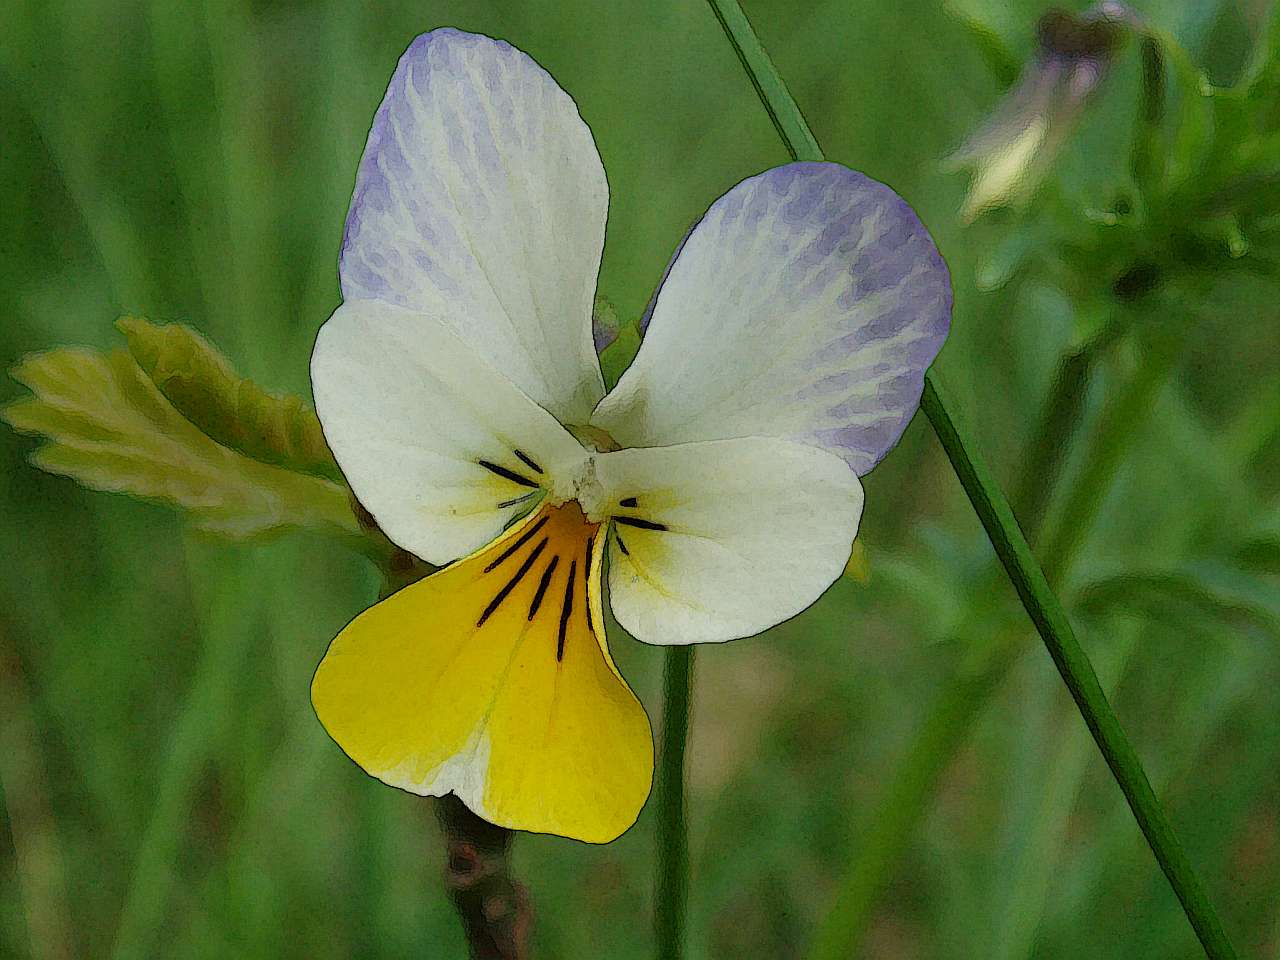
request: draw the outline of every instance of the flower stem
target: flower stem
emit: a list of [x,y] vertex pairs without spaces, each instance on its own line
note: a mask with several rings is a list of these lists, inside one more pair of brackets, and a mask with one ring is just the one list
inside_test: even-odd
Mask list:
[[[841,883],[826,916],[814,937],[813,958],[857,955],[868,930],[874,908],[892,870],[926,811],[940,776],[1023,651],[1024,628],[1006,623],[996,611],[1003,608],[1003,596],[997,601],[1001,570],[995,565],[971,593],[976,598],[954,635],[966,652],[956,667],[955,676],[924,712],[924,719],[870,816],[859,855]],[[1137,435],[1150,417],[1152,401],[1167,377],[1168,366],[1142,365],[1130,381],[1111,391],[1083,462],[1079,480],[1074,481],[1066,497],[1073,510],[1061,514],[1060,526],[1079,528],[1082,536],[1060,540],[1041,550],[1042,564],[1068,576],[1086,534],[1095,526],[1097,513],[1121,460],[1113,454]],[[1035,536],[1043,510],[1059,480],[1065,457],[1081,424],[1083,394],[1104,349],[1131,326],[1134,317],[1117,315],[1104,331],[1062,361],[1036,432],[1021,457],[1045,489],[1031,494],[1023,483],[1024,507],[1015,511],[1029,539]],[[1083,499],[1074,491],[1086,484],[1093,494]]]
[[[445,883],[462,925],[471,960],[528,960],[532,929],[532,910],[528,889],[513,876],[510,853],[513,831],[489,823],[470,811],[456,795],[450,794],[435,800],[436,815],[446,844]],[[397,549],[382,566],[384,581],[379,600],[433,573],[438,568]],[[379,532],[370,514],[358,513],[371,535]]]
[[658,820],[657,829],[657,871],[655,903],[655,932],[658,960],[680,960],[684,954],[684,934],[688,881],[688,848],[685,818],[685,759],[689,718],[689,700],[692,676],[693,650],[692,646],[673,646],[667,649],[665,662],[663,719],[656,796]]
[[[1140,762],[1110,706],[1093,669],[1019,527],[1005,497],[965,431],[952,414],[952,406],[931,370],[925,379],[922,406],[1023,605],[1041,637],[1203,947],[1210,959],[1236,957],[1206,894],[1151,787]],[[811,130],[736,0],[708,0],[789,153],[797,160],[821,160],[825,158]]]
[[1021,532],[1004,497],[970,439],[954,417],[935,377],[926,377],[922,404],[1026,611],[1036,627],[1157,860],[1179,900],[1208,957],[1235,958],[1235,954],[1202,885],[1150,785],[1144,769],[1108,701],[1089,660]]
[[512,877],[510,858],[512,831],[490,824],[473,813],[455,796],[451,794],[436,800],[436,814],[446,841],[447,855],[445,878],[450,897],[461,920],[472,960],[528,960],[532,925],[532,913],[527,889]]

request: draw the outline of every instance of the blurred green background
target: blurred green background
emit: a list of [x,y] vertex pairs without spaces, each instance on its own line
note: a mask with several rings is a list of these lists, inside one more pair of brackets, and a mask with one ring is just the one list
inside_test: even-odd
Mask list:
[[[1280,308],[1276,115],[1265,3],[1161,0],[1137,6],[1221,86],[1239,90],[1261,69],[1262,87],[1176,135],[1196,162],[1181,188],[1145,202],[1130,161],[1142,93],[1137,45],[1130,42],[1033,201],[968,223],[959,215],[969,178],[941,163],[997,106],[1013,64],[1033,57],[1041,1],[744,3],[830,157],[892,184],[920,212],[952,268],[957,301],[952,336],[938,364],[1007,489],[1045,518],[1052,574],[1156,786],[1244,957],[1280,958]],[[342,224],[367,127],[399,55],[414,35],[442,24],[504,37],[531,54],[574,96],[597,141],[611,184],[611,207],[600,289],[625,318],[638,316],[682,232],[729,185],[788,158],[708,7],[698,2],[406,2],[5,0],[0,44],[0,361],[68,343],[113,347],[119,315],[190,322],[260,384],[305,395],[312,336],[338,302],[336,267]],[[20,957],[463,957],[465,946],[441,879],[443,848],[429,803],[370,781],[329,741],[308,705],[309,678],[329,639],[378,589],[372,568],[316,534],[234,544],[188,533],[176,510],[88,490],[26,463],[36,441],[1,428],[0,738],[0,955]],[[859,956],[894,958],[1179,958],[1199,955],[1193,936],[1039,642],[1031,632],[939,447],[919,416],[896,451],[866,481],[865,582],[846,577],[807,613],[759,638],[698,650],[691,749],[691,957],[802,957],[841,887],[858,906]],[[608,847],[519,835],[514,859],[535,903],[537,957],[651,957],[653,802],[632,831]],[[662,652],[617,640],[619,664],[656,717]],[[1075,405],[1037,434],[1058,373],[1081,367]],[[1176,85],[1171,68],[1165,107],[1175,119],[1200,95]],[[25,394],[5,379],[0,402]]]

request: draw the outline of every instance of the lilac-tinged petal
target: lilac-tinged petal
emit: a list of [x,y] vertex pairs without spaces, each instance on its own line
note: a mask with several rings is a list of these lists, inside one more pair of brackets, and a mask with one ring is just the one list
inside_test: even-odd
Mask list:
[[742,182],[716,201],[686,239],[657,296],[644,342],[633,364],[591,418],[624,446],[649,446],[747,436],[774,436],[822,446],[841,456],[859,475],[869,471],[897,441],[919,403],[924,373],[941,347],[950,325],[951,293],[948,271],[930,237],[910,207],[888,187],[835,163],[789,163]]
[[489,363],[562,421],[583,422],[604,391],[592,341],[591,306],[602,251],[607,205],[607,183],[594,142],[572,99],[528,56],[504,42],[444,28],[418,37],[401,59],[375,117],[360,167],[345,232],[340,271],[344,299],[380,301],[439,318]]

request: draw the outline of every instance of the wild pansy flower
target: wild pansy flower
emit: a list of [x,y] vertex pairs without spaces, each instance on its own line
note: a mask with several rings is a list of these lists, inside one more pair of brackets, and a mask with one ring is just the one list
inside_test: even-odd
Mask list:
[[358,174],[339,266],[344,302],[319,332],[312,361],[313,391],[325,434],[356,495],[393,542],[443,569],[359,614],[334,640],[313,678],[312,701],[327,731],[359,766],[387,783],[424,796],[454,792],[476,813],[502,826],[605,843],[632,825],[650,789],[654,755],[647,716],[611,659],[604,630],[604,576],[615,618],[638,640],[655,644],[721,642],[758,633],[806,609],[839,576],[849,556],[864,500],[859,480],[897,440],[919,403],[923,374],[944,341],[951,311],[948,273],[931,239],[909,207],[887,187],[834,163],[792,163],[745,180],[715,202],[682,243],[657,293],[641,350],[616,387],[606,394],[592,339],[591,305],[604,242],[608,191],[600,157],[573,101],[532,59],[505,43],[449,29],[420,36],[403,56],[377,113]]

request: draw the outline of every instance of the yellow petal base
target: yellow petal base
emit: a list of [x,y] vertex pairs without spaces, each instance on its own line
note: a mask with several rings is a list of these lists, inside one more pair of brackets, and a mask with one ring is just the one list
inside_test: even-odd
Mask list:
[[650,790],[654,750],[647,715],[612,663],[605,643],[601,599],[602,532],[572,503],[543,507],[476,553],[399,592],[356,617],[331,644],[312,681],[312,700],[321,722],[346,753],[370,774],[389,784],[420,795],[457,794],[477,815],[505,827],[605,843],[617,837],[634,822]]

